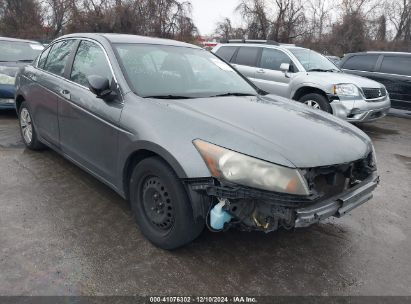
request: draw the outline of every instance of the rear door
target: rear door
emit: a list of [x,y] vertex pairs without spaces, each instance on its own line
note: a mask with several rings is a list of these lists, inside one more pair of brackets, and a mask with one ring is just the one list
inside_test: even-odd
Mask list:
[[240,46],[233,58],[231,62],[234,67],[242,74],[247,77],[252,81],[256,80],[255,79],[259,57],[260,57],[262,48],[256,47]]
[[259,67],[256,72],[255,80],[254,81],[256,85],[262,89],[267,92],[285,97],[289,97],[289,84],[292,73],[287,74],[280,70],[281,63],[286,63],[293,67],[292,61],[288,55],[282,51],[277,49],[267,48],[263,48],[260,61],[259,63]]
[[383,56],[383,58],[379,67],[373,78],[378,81],[384,84],[389,92],[393,107],[398,108],[411,109],[411,56],[405,55],[390,55],[388,54]]
[[[113,184],[116,166],[117,153],[118,125],[123,105],[121,95],[117,88],[117,84],[104,49],[99,43],[89,40],[82,40],[79,45],[72,61],[72,67],[65,76],[71,81],[66,81],[61,98],[59,110],[60,142],[62,151],[72,159],[95,173],[107,182]],[[109,79],[115,94],[109,98],[105,99],[98,98],[88,87],[87,75],[98,75]]]
[[59,147],[59,139],[58,110],[58,97],[60,93],[60,85],[65,82],[64,75],[71,52],[77,40],[71,39],[58,42],[51,46],[42,53],[37,63],[37,69],[32,69],[28,76],[32,81],[28,97],[30,106],[33,114],[35,124],[41,138],[50,144]]

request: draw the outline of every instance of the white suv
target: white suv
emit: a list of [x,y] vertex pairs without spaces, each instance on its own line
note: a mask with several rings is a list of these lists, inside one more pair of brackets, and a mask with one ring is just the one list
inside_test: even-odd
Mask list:
[[387,91],[383,85],[375,81],[366,78],[344,73],[328,59],[320,54],[309,49],[268,41],[232,40],[227,43],[218,45],[211,51],[229,63],[261,89],[267,92],[285,97],[304,103],[309,106],[323,110],[351,122],[365,122],[380,118],[386,115],[391,105],[390,99]]

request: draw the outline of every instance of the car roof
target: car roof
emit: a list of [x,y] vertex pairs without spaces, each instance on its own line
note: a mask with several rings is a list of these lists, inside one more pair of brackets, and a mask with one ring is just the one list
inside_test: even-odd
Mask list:
[[87,38],[94,39],[98,41],[102,39],[105,39],[112,43],[125,43],[146,44],[167,45],[171,46],[186,47],[202,49],[194,45],[178,41],[168,39],[148,37],[144,36],[135,35],[127,34],[105,33],[75,33],[60,37],[59,39],[70,38]]
[[226,46],[245,47],[256,47],[267,48],[271,48],[282,49],[280,48],[287,49],[305,49],[309,50],[306,48],[300,47],[293,44],[278,44],[280,45],[261,43],[222,43],[218,44],[219,47]]
[[403,52],[385,51],[369,51],[365,52],[349,53],[345,56],[360,55],[374,54],[379,55],[379,54],[383,55],[399,55],[403,56],[404,55],[411,56],[411,53],[409,52]]
[[32,40],[20,39],[16,38],[6,37],[0,36],[0,41],[4,41],[17,42],[29,43],[36,44],[40,44],[42,43]]

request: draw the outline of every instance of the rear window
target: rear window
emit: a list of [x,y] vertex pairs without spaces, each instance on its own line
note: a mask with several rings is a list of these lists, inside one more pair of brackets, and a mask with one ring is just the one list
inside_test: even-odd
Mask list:
[[260,48],[254,47],[240,47],[240,48],[237,54],[235,61],[236,64],[248,66],[257,66],[257,59],[259,52]]
[[381,67],[381,71],[382,73],[386,73],[402,75],[411,76],[411,56],[409,57],[403,56],[405,57],[397,56],[384,56]]
[[235,52],[238,48],[239,47],[229,46],[224,46],[222,47],[221,47],[217,50],[216,54],[223,59],[228,62],[230,62]]
[[46,61],[49,53],[51,49],[51,47],[50,47],[44,51],[41,55],[38,61],[37,65],[39,68],[43,68]]
[[59,76],[63,76],[66,63],[73,47],[77,40],[63,40],[65,41],[58,42],[53,45],[51,50],[48,55],[46,61],[44,65],[44,70],[48,71]]
[[377,55],[356,55],[349,58],[344,63],[342,67],[344,69],[354,70],[365,71],[373,71],[379,55],[375,54]]

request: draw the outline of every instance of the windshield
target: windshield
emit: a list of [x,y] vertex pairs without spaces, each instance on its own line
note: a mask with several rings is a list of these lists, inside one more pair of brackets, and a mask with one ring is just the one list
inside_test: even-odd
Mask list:
[[4,62],[27,61],[33,61],[37,57],[44,47],[40,44],[26,42],[6,41],[0,41],[0,61]]
[[227,64],[210,53],[204,50],[185,47],[180,47],[161,45],[129,44],[114,44],[120,58],[119,59],[124,68],[129,84],[134,92],[142,97],[197,98],[224,95],[228,96],[233,95],[257,95],[257,90],[238,74]]
[[290,48],[290,50],[303,66],[306,71],[339,71],[335,64],[333,63],[325,57],[318,53],[314,51],[308,49],[304,49]]

